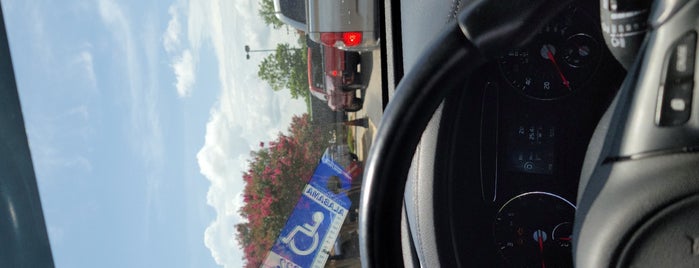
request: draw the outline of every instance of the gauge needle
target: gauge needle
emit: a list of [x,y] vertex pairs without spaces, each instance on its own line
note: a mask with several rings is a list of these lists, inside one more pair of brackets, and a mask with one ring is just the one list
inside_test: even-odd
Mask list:
[[550,49],[546,45],[546,50],[547,58],[551,61],[560,77],[563,83],[569,91],[570,90],[571,90],[569,81],[566,78],[560,69],[559,66],[556,61],[553,54]]
[[538,242],[541,255],[542,261],[542,268],[544,268],[546,267],[545,264],[543,250],[544,252],[543,241],[543,231],[539,230],[538,231]]

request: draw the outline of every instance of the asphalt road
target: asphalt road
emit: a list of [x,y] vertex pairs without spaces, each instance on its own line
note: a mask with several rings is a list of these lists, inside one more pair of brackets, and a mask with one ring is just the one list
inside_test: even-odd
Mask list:
[[383,114],[381,80],[381,72],[380,68],[381,64],[381,50],[374,50],[376,51],[362,53],[362,61],[361,65],[364,82],[368,82],[364,97],[364,107],[361,111],[357,112],[357,118],[367,116],[374,125],[378,125]]
[[[376,127],[380,122],[383,113],[382,100],[381,55],[380,49],[375,51],[362,53],[362,58],[361,67],[363,79],[367,86],[363,93],[364,104],[362,110],[352,113],[348,113],[348,120],[363,118],[368,118],[369,120],[367,127],[355,126],[351,127],[355,141],[355,151],[360,161],[365,161],[376,132]],[[329,260],[324,267],[361,267],[360,260],[358,254],[358,237],[349,238],[352,241],[344,243],[351,245],[346,248],[348,256],[336,260],[334,259]],[[342,228],[341,234],[349,234],[357,231],[357,225],[345,224]],[[353,248],[356,250],[356,255],[351,253]]]
[[375,51],[362,53],[362,57],[361,68],[364,81],[367,86],[363,93],[364,104],[361,110],[349,115],[350,119],[366,118],[370,119],[366,128],[356,126],[352,128],[354,133],[356,148],[355,152],[361,161],[365,161],[376,132],[376,128],[379,124],[383,113],[381,79],[381,50],[375,50]]

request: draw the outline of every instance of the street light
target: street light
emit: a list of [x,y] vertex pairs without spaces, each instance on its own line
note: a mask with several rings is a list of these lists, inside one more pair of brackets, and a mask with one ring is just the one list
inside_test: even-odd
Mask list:
[[275,49],[267,49],[251,50],[249,46],[247,45],[245,45],[246,58],[249,59],[250,59],[250,53],[259,52],[272,52],[277,50]]
[[[250,49],[249,45],[245,45],[246,59],[250,60],[250,53],[259,52],[273,52],[278,50],[276,49],[258,49],[256,50]],[[300,48],[287,48],[289,49],[284,49],[285,51],[288,50],[300,50]]]

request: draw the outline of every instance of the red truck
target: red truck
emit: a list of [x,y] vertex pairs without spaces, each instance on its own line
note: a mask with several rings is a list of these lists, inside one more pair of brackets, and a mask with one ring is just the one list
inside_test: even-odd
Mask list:
[[362,83],[360,68],[361,55],[356,52],[349,52],[338,49],[334,47],[318,44],[307,38],[308,56],[308,78],[310,91],[313,96],[327,102],[328,106],[334,111],[341,111],[354,112],[363,108],[363,101],[361,97],[362,91],[366,88]]

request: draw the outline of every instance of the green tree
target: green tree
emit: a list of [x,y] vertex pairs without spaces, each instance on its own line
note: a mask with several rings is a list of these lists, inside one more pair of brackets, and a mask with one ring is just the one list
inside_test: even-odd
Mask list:
[[323,142],[330,139],[329,131],[332,125],[311,125],[309,115],[293,117],[288,135],[279,134],[276,140],[269,143],[266,148],[262,142],[260,149],[251,153],[252,158],[249,162],[248,169],[243,175],[245,186],[243,192],[244,203],[239,212],[246,221],[236,225],[236,238],[241,245],[245,255],[246,267],[259,267],[268,253],[300,197],[303,188],[310,178],[327,144]]
[[273,2],[272,0],[261,0],[259,4],[260,4],[260,8],[258,12],[258,13],[262,18],[266,24],[271,26],[272,28],[277,29],[281,28],[284,24],[275,16],[275,11],[274,7]]
[[310,95],[309,90],[307,64],[307,50],[304,43],[299,42],[301,48],[293,48],[287,43],[277,45],[276,51],[263,59],[259,66],[258,75],[261,79],[265,81],[271,86],[273,90],[278,91],[285,89],[289,89],[293,99],[303,98],[307,102]]

